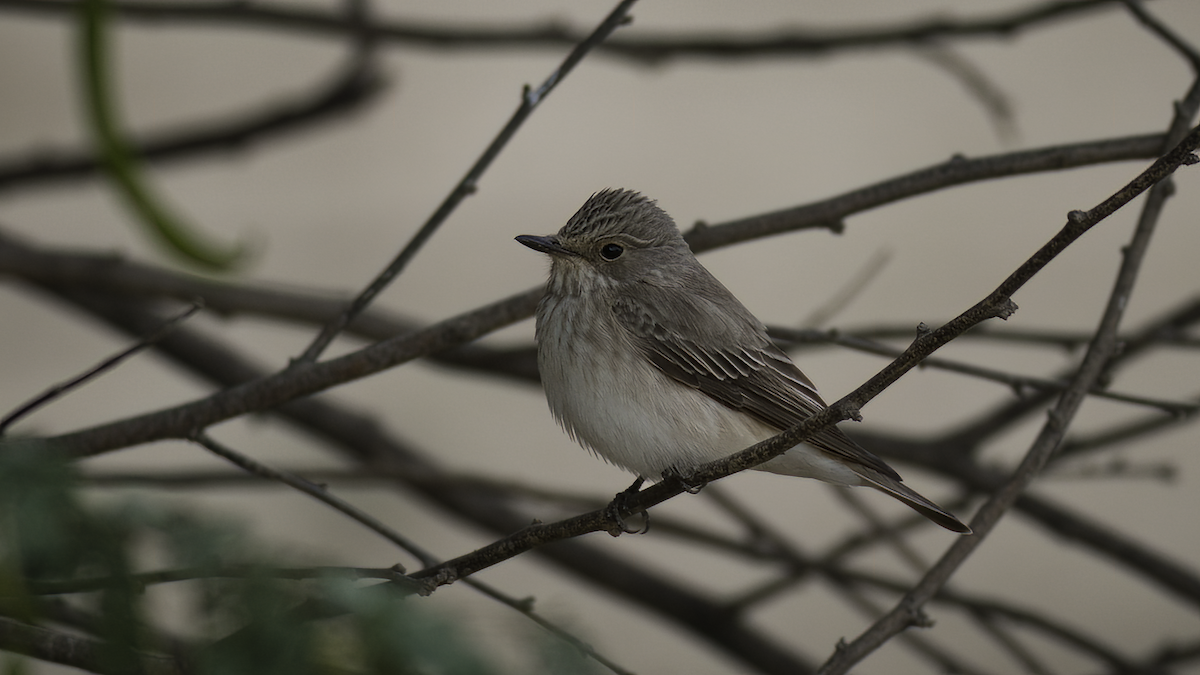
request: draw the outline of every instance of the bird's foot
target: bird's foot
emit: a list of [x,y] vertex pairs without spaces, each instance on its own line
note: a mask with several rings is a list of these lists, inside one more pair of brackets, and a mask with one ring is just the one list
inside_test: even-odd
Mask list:
[[631,527],[622,513],[629,511],[631,500],[638,494],[645,479],[639,476],[630,487],[616,494],[613,499],[604,510],[605,517],[616,524],[607,532],[615,537],[625,533],[638,534],[645,534],[649,529],[649,515],[644,509],[632,514],[642,523],[637,527]]

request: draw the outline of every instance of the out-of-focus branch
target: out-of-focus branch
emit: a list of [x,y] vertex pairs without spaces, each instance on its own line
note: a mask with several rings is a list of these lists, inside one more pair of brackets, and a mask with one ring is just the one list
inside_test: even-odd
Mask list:
[[[686,35],[640,33],[609,42],[600,48],[600,53],[653,64],[671,58],[770,58],[824,55],[836,51],[912,46],[953,39],[1008,38],[1021,31],[1104,10],[1120,4],[1119,0],[1061,0],[1037,3],[990,16],[957,19],[940,16],[872,27],[776,30],[735,35],[713,33]],[[113,2],[114,9],[123,19],[154,22],[212,23],[263,28],[341,38],[357,29],[351,20],[336,11],[279,2],[138,2]],[[559,48],[577,44],[585,33],[549,21],[530,27],[504,28],[397,21],[378,21],[368,27],[382,41],[413,47],[444,49],[501,49]],[[0,0],[0,10],[57,15],[72,11],[72,0]]]
[[[96,639],[84,637],[29,624],[10,618],[0,616],[0,650],[22,654],[41,660],[97,673],[111,672],[107,669],[103,643]],[[170,656],[145,653],[140,658],[141,672],[147,675],[183,675],[188,672]]]
[[[218,152],[243,151],[257,143],[282,138],[287,134],[341,118],[362,108],[385,89],[385,81],[370,63],[355,59],[350,67],[346,67],[332,80],[320,83],[311,92],[265,106],[258,110],[226,115],[223,119],[192,122],[174,129],[138,134],[125,140],[131,154],[145,161],[157,162],[195,157]],[[100,161],[94,153],[79,149],[39,149],[25,155],[0,159],[0,192],[29,185],[57,182],[94,176],[100,169]]]
[[404,574],[394,568],[361,568],[334,566],[326,566],[295,568],[266,567],[257,565],[228,565],[215,567],[177,568],[132,574],[128,577],[90,577],[61,580],[29,580],[24,583],[30,594],[42,596],[88,593],[130,583],[142,588],[162,584],[208,579],[247,579],[259,577],[289,580],[307,580],[336,577],[356,580],[363,579],[383,580],[405,584]]
[[[1065,442],[1059,453],[1059,458],[1064,459],[1105,448],[1133,439],[1142,439],[1160,431],[1164,431],[1188,421],[1188,418],[1181,416],[1167,416],[1157,415],[1108,428],[1086,435],[1075,436]],[[1200,396],[1196,396],[1196,400],[1200,401]]]

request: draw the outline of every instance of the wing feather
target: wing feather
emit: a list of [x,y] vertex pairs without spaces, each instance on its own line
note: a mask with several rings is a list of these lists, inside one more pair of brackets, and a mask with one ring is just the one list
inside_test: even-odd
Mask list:
[[[697,316],[714,317],[713,310],[702,305],[713,300],[701,296],[684,294],[689,307],[674,307],[668,312],[652,309],[656,294],[653,286],[648,286],[643,297],[619,299],[613,307],[622,325],[630,331],[637,346],[655,367],[682,384],[697,389],[730,408],[744,412],[779,430],[788,428],[826,408],[814,385],[768,337],[764,328],[731,294],[727,296],[738,308],[733,321],[708,325],[702,330],[691,319]],[[835,427],[829,427],[808,438],[808,443],[837,457],[871,469],[891,479],[900,480],[899,475],[883,461],[860,446]],[[681,325],[673,326],[658,317],[679,317]],[[731,312],[725,311],[714,315],[728,317]],[[678,303],[681,296],[677,294],[671,298]]]

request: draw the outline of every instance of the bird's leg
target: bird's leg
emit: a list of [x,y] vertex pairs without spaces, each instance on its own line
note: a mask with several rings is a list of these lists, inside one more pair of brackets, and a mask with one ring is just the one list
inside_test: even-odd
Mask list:
[[649,530],[649,515],[645,510],[639,511],[644,524],[639,528],[631,528],[620,513],[628,510],[630,501],[640,490],[645,480],[641,475],[630,486],[623,491],[616,494],[613,499],[605,509],[605,516],[616,523],[616,527],[608,532],[613,536],[618,536],[623,533],[644,534]]
[[691,471],[686,473],[677,467],[671,467],[662,473],[663,480],[672,480],[678,482],[684,491],[690,494],[697,494],[707,485],[707,481],[693,479],[694,474]]

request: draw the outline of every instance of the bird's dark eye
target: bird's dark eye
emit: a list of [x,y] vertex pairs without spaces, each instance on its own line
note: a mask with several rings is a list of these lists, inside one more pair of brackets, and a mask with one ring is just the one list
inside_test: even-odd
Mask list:
[[621,256],[625,249],[621,245],[614,243],[609,243],[600,248],[600,253],[601,257],[609,261],[614,260]]

